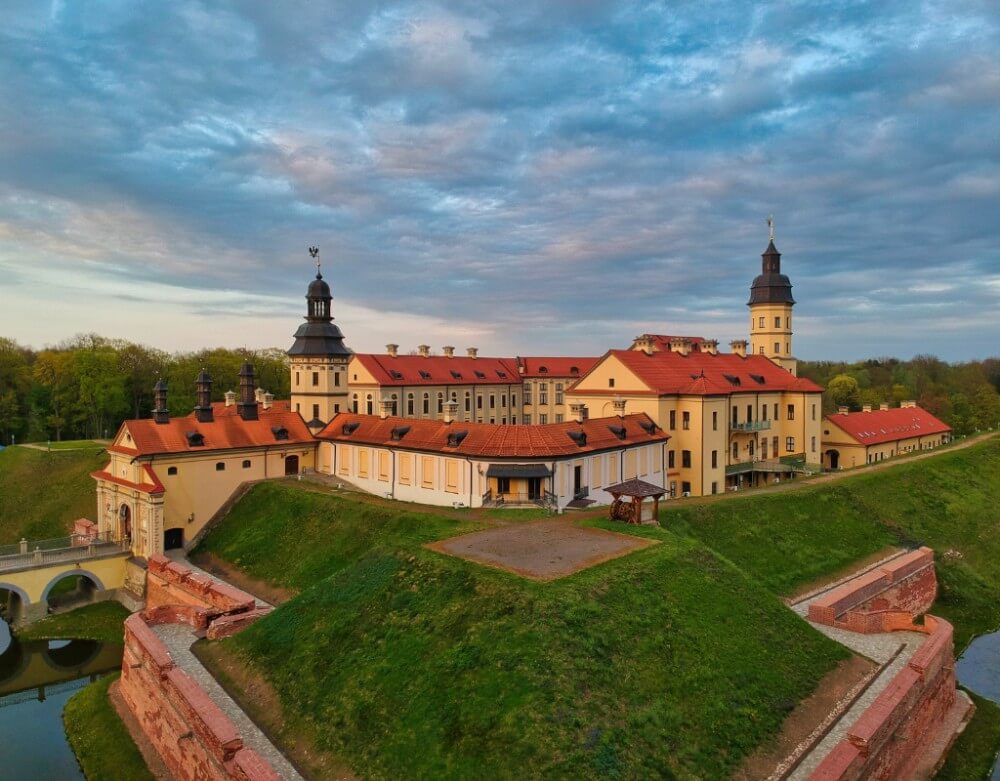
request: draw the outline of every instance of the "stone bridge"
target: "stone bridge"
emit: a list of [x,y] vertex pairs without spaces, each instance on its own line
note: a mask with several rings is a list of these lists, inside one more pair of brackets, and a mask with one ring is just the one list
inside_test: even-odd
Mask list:
[[78,522],[74,534],[59,538],[35,541],[22,540],[19,544],[0,546],[0,607],[5,607],[6,618],[12,623],[27,623],[46,616],[53,590],[69,578],[75,578],[75,594],[80,600],[93,601],[117,596],[126,587],[128,578],[128,560],[133,556],[128,542],[98,534],[90,522]]

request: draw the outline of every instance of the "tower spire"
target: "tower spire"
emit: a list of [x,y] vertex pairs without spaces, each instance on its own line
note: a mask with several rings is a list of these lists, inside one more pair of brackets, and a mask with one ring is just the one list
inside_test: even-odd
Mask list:
[[773,242],[775,237],[774,234],[774,221],[773,214],[770,214],[767,219],[767,223],[769,230],[769,241]]
[[321,264],[319,254],[319,248],[315,246],[309,247],[309,252],[311,256],[315,261],[316,265],[316,279],[322,279],[321,268]]

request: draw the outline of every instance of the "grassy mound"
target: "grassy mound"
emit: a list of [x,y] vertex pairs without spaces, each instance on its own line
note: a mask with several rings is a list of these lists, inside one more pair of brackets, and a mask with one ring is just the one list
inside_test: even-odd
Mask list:
[[123,640],[123,622],[131,613],[118,602],[104,601],[80,607],[65,613],[56,614],[16,629],[15,633],[19,641],[26,642],[41,640],[74,638],[121,644]]
[[880,471],[778,494],[742,497],[691,506],[676,505],[663,512],[661,522],[668,528],[696,538],[778,593],[789,593],[821,576],[841,571],[848,565],[889,545],[925,544],[936,549],[940,594],[934,610],[955,623],[956,648],[961,650],[973,636],[1000,628],[1000,522],[996,511],[1000,503],[1000,438],[995,437],[978,445]]
[[20,446],[7,448],[0,452],[0,544],[16,543],[23,537],[30,540],[56,537],[68,534],[75,519],[85,516],[93,519],[96,511],[95,484],[89,473],[105,467],[108,457],[96,443],[91,449],[48,453]]
[[390,509],[299,490],[294,485],[258,485],[204,541],[203,549],[237,563],[251,575],[301,589],[301,594],[240,635],[222,642],[276,691],[284,714],[283,743],[291,744],[304,735],[315,749],[339,757],[367,778],[480,778],[485,767],[493,778],[725,777],[749,751],[777,732],[785,715],[847,653],[799,621],[768,592],[696,542],[663,530],[650,532],[662,543],[553,583],[540,584],[427,551],[420,544],[470,528],[454,520],[416,513],[394,514]]

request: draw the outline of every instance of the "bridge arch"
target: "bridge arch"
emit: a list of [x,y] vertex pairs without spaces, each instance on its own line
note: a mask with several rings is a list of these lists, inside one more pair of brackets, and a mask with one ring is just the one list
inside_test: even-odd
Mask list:
[[76,639],[66,642],[48,641],[45,648],[42,652],[43,659],[49,667],[60,672],[77,670],[89,664],[101,651],[101,643],[91,640]]
[[39,601],[43,602],[47,602],[51,591],[58,583],[69,577],[85,577],[92,583],[95,591],[104,591],[105,587],[100,578],[91,572],[86,570],[77,568],[77,569],[64,571],[55,576],[45,587],[42,593]]
[[0,581],[0,592],[7,591],[10,595],[6,603],[7,611],[7,618],[12,624],[24,618],[27,609],[31,602],[26,592],[21,588],[11,583]]

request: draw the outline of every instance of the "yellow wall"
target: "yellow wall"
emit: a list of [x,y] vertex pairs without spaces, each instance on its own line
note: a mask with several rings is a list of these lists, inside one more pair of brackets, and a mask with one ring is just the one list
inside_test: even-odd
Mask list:
[[290,360],[291,390],[291,409],[300,413],[304,420],[311,421],[315,416],[327,423],[337,412],[348,411],[349,385],[347,360],[346,356],[321,357],[292,356]]
[[792,330],[792,306],[787,304],[756,304],[750,308],[750,353],[757,355],[764,355],[795,374],[797,366],[793,357]]
[[89,574],[95,576],[107,590],[124,587],[125,579],[125,554],[117,556],[80,561],[80,566],[72,562],[62,563],[22,570],[17,572],[0,574],[0,583],[14,586],[26,593],[31,604],[39,602],[45,589],[55,580],[71,574]]
[[859,443],[837,426],[824,420],[822,443],[822,462],[825,467],[832,468],[832,460],[829,451],[836,450],[839,454],[838,469],[847,469],[873,463],[907,453],[937,447],[949,441],[949,435],[945,433],[905,438],[889,442],[866,446]]
[[566,399],[566,389],[574,382],[576,378],[562,377],[549,377],[545,378],[527,378],[522,383],[522,407],[523,421],[533,424],[554,423],[570,420],[570,411]]

